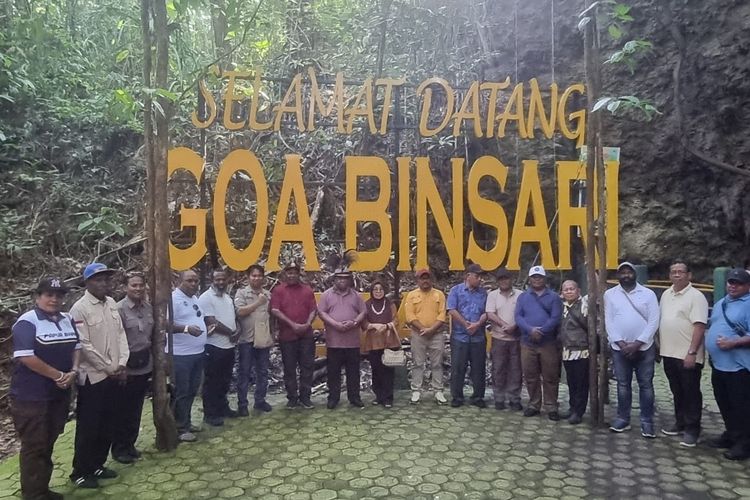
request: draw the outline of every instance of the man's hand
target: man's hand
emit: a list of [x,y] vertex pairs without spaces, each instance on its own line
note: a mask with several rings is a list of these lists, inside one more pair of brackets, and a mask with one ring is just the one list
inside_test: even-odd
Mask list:
[[717,346],[722,350],[726,351],[735,348],[735,341],[725,337],[721,336],[719,336],[716,342]]
[[543,333],[540,327],[533,327],[530,333],[530,337],[533,343],[540,343],[543,339]]
[[478,321],[476,322],[469,322],[466,328],[466,329],[470,336],[472,336],[477,332],[481,325],[482,324]]
[[268,302],[268,301],[265,295],[260,295],[253,305],[255,309],[256,308],[259,307],[264,304]]
[[635,356],[639,353],[640,347],[642,344],[639,342],[625,342],[625,346],[621,349],[623,353],[626,357],[631,358]]
[[61,389],[66,389],[70,387],[75,381],[76,377],[76,373],[71,371],[72,372],[65,373],[62,380],[56,383],[57,387]]
[[695,368],[697,355],[693,354],[687,354],[685,358],[683,360],[683,368],[686,369],[691,369]]
[[201,335],[202,331],[199,326],[193,325],[189,325],[188,328],[188,334],[195,337],[199,337]]

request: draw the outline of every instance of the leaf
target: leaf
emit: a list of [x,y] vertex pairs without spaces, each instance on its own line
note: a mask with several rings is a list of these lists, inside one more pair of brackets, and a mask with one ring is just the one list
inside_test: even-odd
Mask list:
[[615,113],[622,103],[622,101],[618,100],[614,99],[616,100],[611,100],[607,105],[607,110],[612,113],[615,114]]
[[116,56],[116,63],[119,63],[128,58],[129,54],[129,50],[127,49],[122,49]]
[[612,101],[616,98],[610,97],[603,97],[598,100],[594,105],[591,112],[595,112],[606,106]]
[[611,24],[608,28],[608,32],[611,38],[615,40],[619,40],[622,37],[623,33],[622,29],[616,24]]
[[82,222],[77,226],[77,230],[79,231],[83,231],[95,224],[95,223],[94,219],[89,219]]

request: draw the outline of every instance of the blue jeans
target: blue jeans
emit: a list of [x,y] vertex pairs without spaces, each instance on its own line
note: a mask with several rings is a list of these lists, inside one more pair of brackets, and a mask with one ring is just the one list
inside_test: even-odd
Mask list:
[[192,406],[200,385],[203,372],[203,367],[204,353],[182,356],[178,355],[173,356],[174,371],[175,375],[174,386],[174,411],[176,424],[178,433],[188,432],[191,425],[191,412]]
[[630,422],[630,418],[632,402],[632,376],[634,371],[639,388],[640,418],[642,424],[653,424],[654,408],[655,400],[653,382],[655,363],[656,346],[655,344],[645,351],[641,351],[637,359],[627,359],[620,351],[612,350],[615,374],[617,381],[617,394],[618,398],[617,417],[625,422]]
[[238,407],[243,408],[248,408],[248,402],[247,395],[253,371],[255,383],[254,401],[256,405],[265,401],[268,385],[268,375],[270,355],[270,347],[259,349],[254,347],[252,343],[240,343],[238,346],[239,356],[237,388],[238,402]]

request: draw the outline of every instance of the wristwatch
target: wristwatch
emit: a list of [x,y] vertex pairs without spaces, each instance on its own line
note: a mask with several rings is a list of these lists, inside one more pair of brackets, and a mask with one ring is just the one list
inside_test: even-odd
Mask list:
[[189,333],[189,325],[185,325],[184,330],[183,328],[183,333]]

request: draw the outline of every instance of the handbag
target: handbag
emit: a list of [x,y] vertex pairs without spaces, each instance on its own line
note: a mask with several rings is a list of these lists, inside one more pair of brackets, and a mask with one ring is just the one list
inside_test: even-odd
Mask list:
[[399,350],[385,349],[383,352],[381,360],[382,360],[383,365],[391,367],[405,366],[406,362],[406,356],[404,350],[400,349]]
[[137,370],[145,367],[149,364],[151,356],[150,349],[146,348],[139,351],[131,351],[128,360],[126,364],[127,368]]

